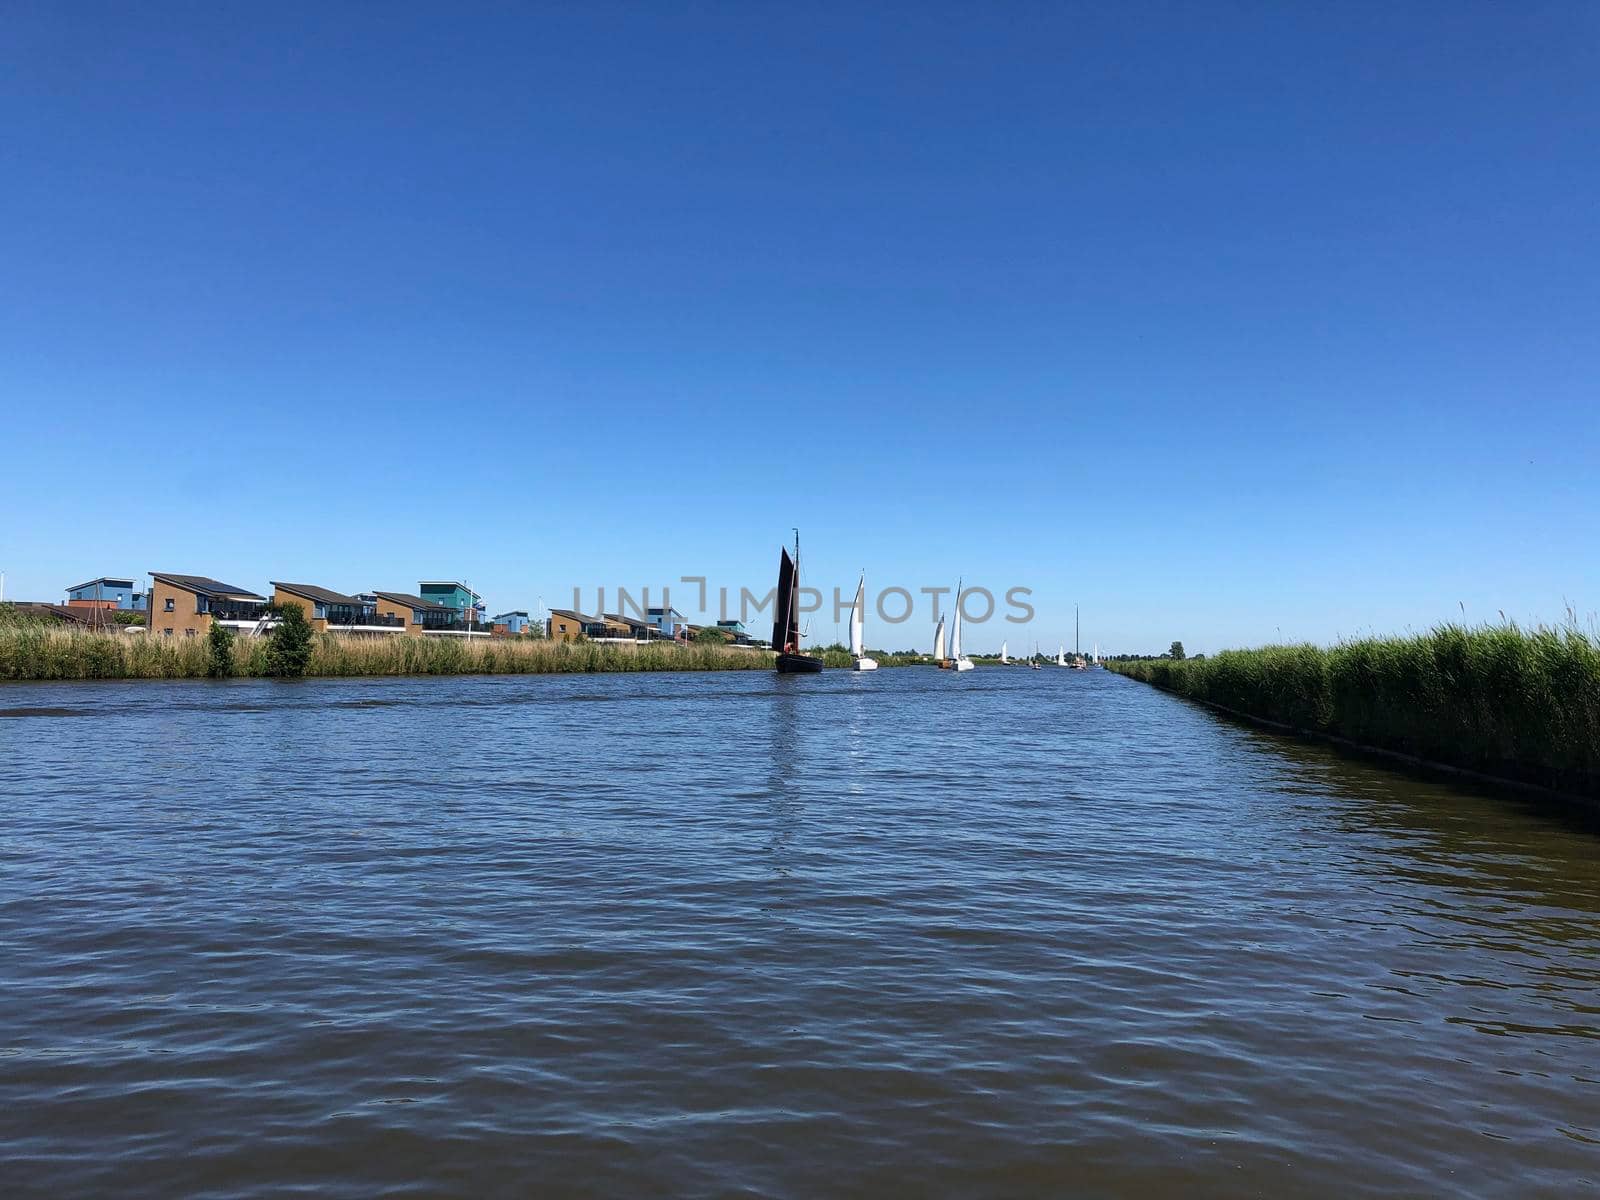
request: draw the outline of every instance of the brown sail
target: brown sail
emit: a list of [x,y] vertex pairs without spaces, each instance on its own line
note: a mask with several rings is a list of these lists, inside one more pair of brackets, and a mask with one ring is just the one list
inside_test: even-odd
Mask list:
[[798,621],[795,609],[795,596],[796,574],[794,564],[786,548],[781,550],[780,566],[775,599],[774,624],[771,644],[773,649],[782,653],[798,649]]

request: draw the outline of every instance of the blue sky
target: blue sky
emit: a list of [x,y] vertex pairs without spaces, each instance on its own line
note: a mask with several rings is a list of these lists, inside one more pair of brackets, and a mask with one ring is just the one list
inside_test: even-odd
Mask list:
[[[848,590],[864,566],[873,585],[1031,587],[1034,624],[973,630],[972,647],[1070,640],[1073,603],[1083,606],[1085,641],[1137,652],[1393,631],[1454,618],[1587,619],[1600,595],[1600,7],[1453,3],[1434,6],[700,5],[151,7],[12,5],[0,41],[0,399],[5,409],[0,548],[8,598],[47,599],[97,573],[175,569],[260,588],[277,577],[351,590],[465,577],[498,609],[571,603],[572,587],[771,586],[778,543],[802,527],[811,583]],[[868,641],[898,647],[928,640],[922,612]]]

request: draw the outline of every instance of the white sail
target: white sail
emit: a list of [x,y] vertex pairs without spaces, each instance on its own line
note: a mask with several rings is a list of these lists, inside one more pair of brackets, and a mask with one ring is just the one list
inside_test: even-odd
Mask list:
[[1098,651],[1098,645],[1097,641],[1094,645],[1093,654],[1093,661],[1095,665],[1099,665],[1100,661],[1100,657]]
[[961,598],[961,590],[958,584],[952,628],[950,656],[953,660],[959,661],[962,657],[961,631],[962,627]]
[[849,648],[852,655],[859,658],[864,654],[863,638],[864,582],[863,572],[853,604],[850,621],[850,641]]
[[1056,660],[1056,665],[1061,666],[1066,666],[1067,664],[1064,653],[1064,643],[1058,646],[1058,654]]
[[945,619],[941,615],[935,633],[934,656],[936,660],[945,660]]
[[1002,664],[1009,663],[1008,650],[1008,644],[1004,640],[1000,649],[999,659]]

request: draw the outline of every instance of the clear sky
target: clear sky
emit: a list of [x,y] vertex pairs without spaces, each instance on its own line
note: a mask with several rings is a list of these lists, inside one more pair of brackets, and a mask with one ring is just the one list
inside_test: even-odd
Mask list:
[[[1405,630],[1449,618],[1551,620],[1600,608],[1600,7],[1593,4],[1285,5],[67,5],[7,4],[0,27],[0,561],[10,599],[52,599],[81,578],[154,569],[205,574],[261,590],[275,577],[353,591],[465,577],[496,610],[570,604],[574,585],[659,589],[685,575],[765,590],[792,525],[804,531],[809,582],[850,591],[864,566],[871,586],[1030,586],[1035,622],[971,630],[970,648],[1071,641],[1073,603],[1082,604],[1085,642],[1134,652]],[[928,641],[924,610],[867,640],[894,648]]]

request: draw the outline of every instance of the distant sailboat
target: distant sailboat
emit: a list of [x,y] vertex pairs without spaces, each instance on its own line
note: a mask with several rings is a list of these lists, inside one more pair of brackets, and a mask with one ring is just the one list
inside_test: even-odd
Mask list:
[[960,583],[958,583],[952,627],[951,648],[951,668],[959,672],[975,669],[972,661],[964,655],[961,642],[962,620],[961,604],[962,590]]
[[870,671],[878,669],[878,663],[865,654],[863,638],[864,624],[864,572],[863,572],[852,608],[850,620],[850,650],[855,671]]
[[772,646],[777,651],[776,670],[781,673],[817,673],[823,669],[822,659],[800,653],[799,602],[799,537],[796,529],[794,558],[790,557],[787,548],[782,549],[776,599]]
[[999,660],[1002,665],[1008,665],[1010,661],[1008,655],[1008,644],[1004,640],[1000,649]]
[[948,665],[945,653],[945,620],[942,614],[936,626],[934,642],[934,658],[937,665],[942,668]]
[[1064,644],[1058,645],[1058,654],[1055,660],[1055,665],[1062,667],[1066,667],[1069,665],[1064,654]]

